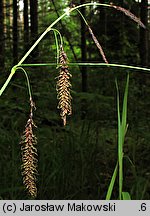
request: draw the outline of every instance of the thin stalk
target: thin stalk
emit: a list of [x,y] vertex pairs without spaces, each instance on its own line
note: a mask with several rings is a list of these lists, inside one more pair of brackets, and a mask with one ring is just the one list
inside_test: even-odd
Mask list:
[[53,31],[58,33],[60,37],[60,43],[63,44],[63,41],[61,33],[56,29],[52,28],[50,29],[53,30]]
[[28,87],[29,97],[32,98],[31,89],[31,88],[28,75],[26,71],[24,71],[26,70],[21,67],[17,67],[16,70],[20,70],[19,69],[23,71],[26,77],[27,85]]
[[[101,66],[112,67],[116,67],[125,68],[139,70],[143,70],[143,72],[148,73],[150,73],[150,69],[148,68],[134,66],[118,64],[112,64],[108,63],[110,64],[102,63],[84,63],[78,62],[80,63],[68,63],[69,66],[92,66],[90,67],[97,66]],[[38,64],[21,64],[22,67],[32,67],[47,66],[56,66],[56,63],[40,63]]]
[[88,23],[85,18],[82,14],[77,8],[76,10],[81,16],[87,26],[89,26]]
[[54,28],[50,29],[53,30],[55,39],[56,49],[56,57],[57,67],[59,63],[59,45],[57,35],[58,34],[60,38],[60,44],[63,45],[63,41],[61,33],[56,29],[52,29]]
[[[126,68],[131,69],[137,70],[141,70],[145,73],[150,73],[150,69],[148,68],[132,66],[128,65],[112,64],[108,63],[110,64],[102,63],[82,63],[78,62],[80,63],[68,63],[69,66],[92,66],[90,67],[97,66],[114,67]],[[6,81],[2,87],[0,91],[0,97],[9,83],[11,79],[15,73],[16,70],[14,69],[19,65],[14,66],[11,70],[11,72],[9,76]],[[31,67],[48,66],[57,66],[57,64],[55,63],[40,63],[38,64],[22,64],[19,66],[24,67]]]
[[43,38],[52,28],[55,25],[63,18],[68,15],[68,12],[70,13],[79,8],[86,6],[90,6],[94,5],[101,6],[110,7],[112,6],[107,4],[93,3],[86,3],[88,4],[84,4],[74,7],[75,8],[70,8],[69,11],[68,11],[67,11],[54,21],[42,34],[33,45],[23,57],[19,62],[17,65],[19,65],[17,66],[21,65],[24,61],[29,55],[38,44]]
[[119,199],[121,200],[122,189],[123,179],[122,170],[123,166],[122,161],[122,152],[123,154],[122,149],[122,126],[120,114],[120,106],[119,91],[117,80],[114,82],[116,82],[117,96],[117,107],[118,123],[118,154],[119,170]]
[[32,98],[31,89],[29,79],[27,73],[24,68],[20,67],[18,67],[14,66],[12,69],[10,74],[8,78],[3,86],[0,91],[0,97],[10,81],[12,77],[15,73],[16,71],[20,69],[21,70],[23,71],[26,77],[26,78],[28,89],[29,94],[30,98]]
[[17,66],[21,65],[30,54],[33,50],[39,43],[43,38],[51,29],[58,21],[59,23],[59,19],[60,20],[67,14],[65,13],[62,15],[49,26],[42,34],[33,45],[23,57],[19,62],[17,65],[19,65]]
[[56,46],[56,63],[58,66],[59,62],[59,48],[57,36],[57,32],[54,31],[54,34]]
[[[128,72],[127,78],[126,85],[124,93],[123,105],[122,110],[122,114],[120,111],[120,107],[119,90],[117,80],[116,80],[117,98],[117,104],[118,122],[118,153],[119,171],[119,198],[121,201],[122,197],[123,179],[123,148],[125,137],[125,136],[127,129],[127,101],[128,97],[129,79],[129,74]],[[122,119],[121,117],[122,115]]]
[[0,97],[9,83],[11,79],[15,73],[15,68],[14,66],[11,70],[11,72],[9,76],[4,84],[0,90]]
[[118,160],[114,170],[110,183],[108,189],[106,197],[106,200],[110,200],[111,198],[112,193],[116,179],[117,174],[118,170]]

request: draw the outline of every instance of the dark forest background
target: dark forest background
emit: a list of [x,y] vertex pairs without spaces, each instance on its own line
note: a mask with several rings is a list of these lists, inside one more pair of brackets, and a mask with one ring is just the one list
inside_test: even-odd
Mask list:
[[[107,190],[117,159],[117,115],[115,78],[119,79],[120,99],[122,99],[128,69],[97,67],[69,67],[72,75],[72,99],[73,114],[68,119],[67,126],[63,127],[57,108],[56,85],[55,79],[58,75],[58,69],[51,67],[27,67],[32,87],[33,97],[37,109],[34,118],[37,128],[35,132],[38,138],[39,167],[38,186],[38,199],[105,199]],[[81,12],[85,16],[93,31],[103,48],[110,64],[114,63],[148,67],[150,63],[149,42],[149,25],[150,21],[148,1],[121,0],[119,1],[113,0],[114,4],[128,9],[143,21],[148,30],[142,29],[128,17],[122,13],[111,8],[99,7],[90,7],[82,8]],[[1,87],[9,74],[11,67],[17,63],[40,35],[52,22],[62,14],[71,2],[60,0],[55,1],[51,0],[0,0],[0,85]],[[124,190],[130,192],[132,199],[150,199],[150,193],[150,107],[150,75],[140,71],[130,70],[130,80],[128,104],[128,131],[126,137],[124,149]],[[27,120],[29,112],[28,92],[26,86],[26,81],[23,73],[17,72],[0,99],[0,199],[28,199],[23,187],[20,167],[21,163],[19,142]],[[89,33],[87,28],[78,13],[74,12],[68,17],[59,22],[56,27],[63,36],[64,48],[70,62],[103,62],[102,58]],[[53,33],[49,33],[27,59],[24,63],[56,63],[56,47]],[[118,188],[116,183],[112,198],[118,199]],[[85,0],[73,1],[76,5],[90,2]],[[98,3],[111,3],[107,0],[99,0]]]

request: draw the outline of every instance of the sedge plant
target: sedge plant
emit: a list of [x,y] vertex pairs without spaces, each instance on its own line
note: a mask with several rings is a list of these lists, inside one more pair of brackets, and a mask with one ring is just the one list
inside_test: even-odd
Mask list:
[[125,88],[123,101],[122,112],[120,110],[120,105],[119,92],[118,83],[116,79],[117,100],[117,107],[118,125],[118,158],[117,163],[115,167],[113,175],[108,189],[106,197],[106,200],[109,200],[111,197],[116,179],[117,175],[118,172],[119,174],[119,199],[122,200],[131,199],[130,196],[131,195],[127,192],[123,192],[123,156],[124,158],[123,152],[123,148],[126,134],[128,126],[127,121],[127,101],[128,97],[129,79],[129,72],[127,75],[126,85]]
[[[123,13],[129,17],[134,21],[141,27],[145,29],[145,25],[133,14],[129,11],[119,6],[111,4],[105,4],[99,3],[93,2],[95,3],[88,3],[66,8],[65,12],[59,17],[51,24],[46,29],[31,47],[19,62],[12,68],[9,76],[4,84],[0,90],[0,96],[2,95],[6,88],[9,84],[16,71],[20,70],[24,73],[26,78],[29,95],[30,108],[29,117],[25,126],[25,129],[21,138],[20,144],[21,146],[22,163],[21,170],[22,170],[23,182],[28,193],[31,197],[35,198],[38,192],[36,183],[37,179],[38,169],[38,162],[37,139],[34,131],[36,128],[33,118],[33,113],[35,110],[35,103],[33,102],[30,83],[28,75],[25,68],[30,66],[35,67],[56,65],[56,68],[59,69],[59,74],[57,78],[56,88],[57,92],[58,105],[58,109],[60,109],[60,115],[65,127],[67,120],[67,115],[71,115],[72,111],[71,101],[72,99],[70,91],[71,87],[71,83],[70,79],[72,75],[70,74],[69,66],[94,66],[99,67],[103,66],[110,67],[121,67],[125,68],[138,70],[142,70],[146,72],[150,72],[150,69],[126,65],[122,65],[114,64],[109,63],[107,59],[104,51],[102,47],[94,34],[92,29],[89,25],[87,21],[80,11],[80,8],[90,6],[97,6],[111,8],[119,11]],[[68,60],[67,55],[64,50],[63,40],[60,31],[54,28],[57,23],[65,17],[72,14],[75,10],[80,14],[84,21],[86,25],[90,35],[99,51],[105,63],[69,63]],[[128,95],[129,77],[128,73],[126,84],[123,103],[122,113],[120,110],[120,106],[119,91],[117,82],[116,80],[117,98],[118,122],[118,157],[115,169],[111,179],[107,194],[106,199],[111,199],[111,197],[117,175],[119,173],[119,199],[130,199],[129,193],[123,191],[123,147],[125,136],[127,129],[127,101]],[[35,48],[39,44],[46,34],[50,33],[48,32],[53,32],[55,38],[57,62],[53,63],[37,64],[24,64],[26,59]]]

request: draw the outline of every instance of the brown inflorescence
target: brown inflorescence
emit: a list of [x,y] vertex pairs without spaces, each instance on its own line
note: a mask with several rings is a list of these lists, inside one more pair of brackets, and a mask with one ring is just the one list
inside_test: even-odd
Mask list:
[[129,17],[137,23],[143,28],[146,29],[146,26],[142,23],[140,19],[128,10],[119,6],[118,6],[111,4],[111,8],[112,7],[122,12],[127,16]]
[[108,64],[108,60],[107,60],[104,52],[101,45],[100,44],[93,32],[89,25],[88,24],[88,29],[90,33],[95,44],[99,50],[102,57],[105,63]]
[[30,101],[31,109],[29,118],[25,127],[25,130],[21,139],[20,145],[21,145],[22,164],[21,167],[23,179],[23,182],[30,196],[32,196],[34,199],[37,195],[36,177],[37,175],[37,161],[38,163],[37,156],[37,146],[36,148],[37,143],[37,139],[35,135],[33,133],[33,127],[36,127],[34,123],[32,118],[33,116],[32,110],[34,105],[32,99],[30,99]]
[[63,124],[66,125],[66,115],[71,115],[72,113],[71,100],[72,98],[70,92],[71,85],[70,80],[71,75],[69,71],[68,65],[67,56],[63,49],[63,47],[61,44],[60,49],[59,63],[60,65],[59,75],[57,78],[56,91],[57,89],[57,98],[59,102],[58,103],[58,109],[60,109],[60,115],[63,121]]

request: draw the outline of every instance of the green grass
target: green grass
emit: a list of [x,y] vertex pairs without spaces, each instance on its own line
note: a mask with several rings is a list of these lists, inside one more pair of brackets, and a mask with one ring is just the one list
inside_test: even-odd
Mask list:
[[117,98],[117,105],[118,123],[118,158],[117,163],[115,167],[107,193],[106,198],[107,200],[111,199],[112,192],[113,190],[117,175],[117,171],[118,172],[119,180],[119,185],[118,183],[119,189],[119,199],[131,199],[129,193],[127,192],[123,192],[123,165],[124,149],[124,145],[125,137],[127,130],[127,105],[128,97],[129,79],[129,75],[128,73],[127,78],[126,85],[124,93],[123,101],[122,112],[120,110],[120,102],[119,89],[117,80],[116,80]]

